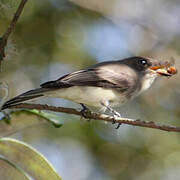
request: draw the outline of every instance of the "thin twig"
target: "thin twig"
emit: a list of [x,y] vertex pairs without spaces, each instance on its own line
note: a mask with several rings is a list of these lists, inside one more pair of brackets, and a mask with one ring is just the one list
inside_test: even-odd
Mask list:
[[12,20],[11,21],[9,26],[3,35],[0,39],[0,64],[3,59],[4,59],[5,55],[5,49],[9,36],[12,32],[15,27],[16,24],[20,16],[20,14],[21,14],[25,4],[28,1],[26,0],[22,0],[19,5],[17,10],[14,15]]
[[[165,131],[174,132],[180,132],[180,127],[171,126],[167,125],[160,125],[155,123],[151,121],[143,121],[126,118],[117,117],[113,117],[108,115],[91,112],[86,114],[86,118],[89,119],[100,120],[110,122],[115,122],[121,124],[126,124],[134,126],[138,126],[143,127],[157,129]],[[57,112],[72,114],[80,116],[82,116],[82,115],[81,111],[77,111],[76,109],[72,108],[59,107],[44,105],[40,104],[36,104],[20,103],[21,104],[14,105],[11,107],[9,108],[21,108],[30,109],[47,110]]]

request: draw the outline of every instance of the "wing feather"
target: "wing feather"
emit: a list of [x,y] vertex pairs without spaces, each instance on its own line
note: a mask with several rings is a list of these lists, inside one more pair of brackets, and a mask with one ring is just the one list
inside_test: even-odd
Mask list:
[[124,91],[128,89],[129,87],[129,83],[125,77],[122,73],[118,73],[111,71],[110,71],[103,69],[94,68],[92,69],[88,69],[74,72],[64,76],[55,81],[50,81],[45,83],[40,86],[43,88],[64,88],[74,86],[91,86],[107,88],[117,88],[121,91]]

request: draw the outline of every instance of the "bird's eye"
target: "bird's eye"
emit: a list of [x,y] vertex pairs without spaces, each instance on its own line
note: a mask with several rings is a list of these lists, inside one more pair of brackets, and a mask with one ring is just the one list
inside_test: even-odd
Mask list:
[[144,60],[140,60],[141,64],[145,66],[147,63],[147,61],[143,59]]

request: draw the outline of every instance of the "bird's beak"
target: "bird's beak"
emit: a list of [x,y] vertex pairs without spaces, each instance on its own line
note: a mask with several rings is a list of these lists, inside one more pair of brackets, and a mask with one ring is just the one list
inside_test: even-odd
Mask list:
[[169,77],[177,73],[177,70],[172,63],[166,62],[162,63],[156,63],[152,64],[154,63],[151,64],[153,65],[148,68],[154,73],[157,73],[158,75],[165,76],[169,76]]

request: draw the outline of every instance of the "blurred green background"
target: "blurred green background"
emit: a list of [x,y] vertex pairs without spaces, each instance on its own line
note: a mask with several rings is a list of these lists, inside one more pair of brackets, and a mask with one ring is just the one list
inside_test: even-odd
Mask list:
[[[29,0],[26,5],[15,29],[8,42],[5,60],[2,65],[0,81],[9,84],[9,98],[31,89],[38,87],[43,82],[56,79],[62,75],[88,66],[101,61],[122,59],[129,56],[140,55],[164,60],[175,59],[177,69],[180,69],[180,1],[176,0],[111,0],[90,0],[73,0],[69,1],[63,0]],[[65,123],[61,128],[56,128],[48,123],[38,123],[37,118],[29,115],[14,116],[15,127],[3,130],[1,126],[0,136],[10,136],[21,140],[31,145],[41,152],[52,164],[64,180],[89,180],[93,179],[100,180],[153,180],[179,180],[180,174],[180,134],[165,132],[158,130],[122,125],[117,131],[113,125],[95,121],[87,122],[75,116],[58,113],[59,120]],[[119,109],[123,116],[173,125],[180,126],[180,77],[179,73],[170,79],[162,78],[156,81],[152,88],[139,97]],[[16,10],[20,0],[0,0],[0,34],[4,33]],[[58,106],[72,107],[80,109],[80,105],[61,99],[45,99],[35,101]],[[31,121],[36,123],[30,126]]]

